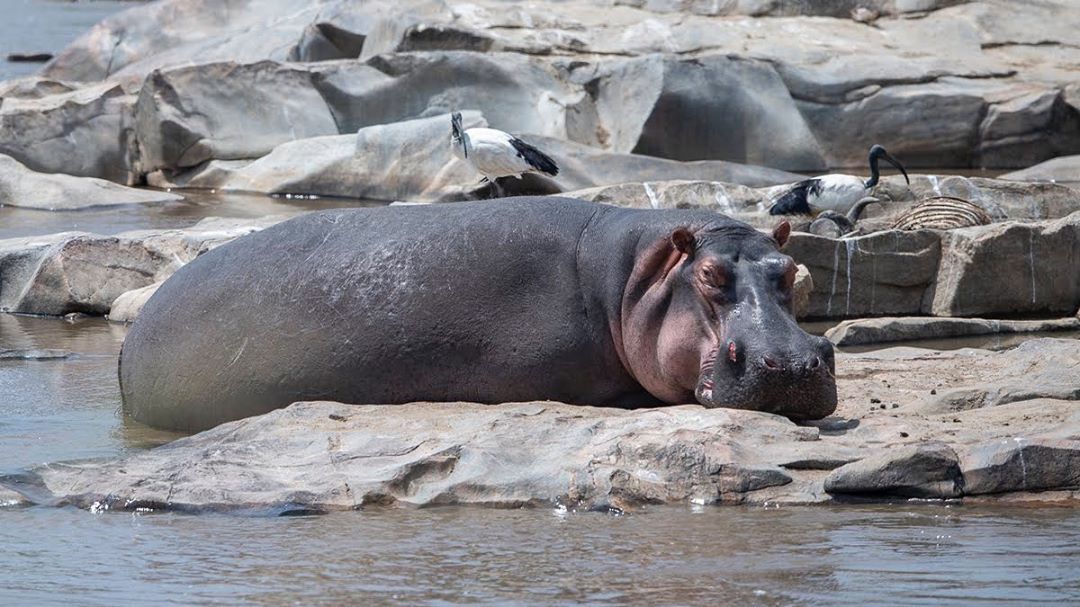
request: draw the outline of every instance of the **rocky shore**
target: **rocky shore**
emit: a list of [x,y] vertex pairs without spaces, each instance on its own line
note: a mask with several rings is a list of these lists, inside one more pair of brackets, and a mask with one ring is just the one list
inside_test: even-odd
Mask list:
[[966,350],[943,352],[901,348],[837,358],[840,407],[834,416],[803,426],[772,414],[689,405],[637,411],[572,406],[548,402],[489,405],[432,402],[393,406],[302,403],[272,413],[232,423],[117,461],[52,464],[0,480],[0,498],[12,504],[72,505],[97,510],[251,511],[268,513],[319,512],[376,507],[469,504],[497,507],[544,506],[583,510],[632,510],[663,503],[778,505],[842,503],[854,500],[947,499],[1076,503],[1080,481],[1080,351],[1075,340],[1037,339],[1005,352]]
[[[630,511],[661,503],[778,505],[907,499],[1076,503],[1080,486],[1080,317],[1080,12],[1067,0],[1016,4],[1002,0],[737,1],[720,3],[650,0],[443,3],[429,0],[260,0],[166,0],[136,5],[107,19],[62,51],[36,76],[0,83],[0,207],[46,213],[182,204],[192,190],[442,204],[487,197],[492,189],[449,150],[449,112],[462,111],[466,127],[489,126],[517,133],[559,160],[560,174],[507,181],[508,194],[560,194],[635,208],[705,208],[771,230],[770,201],[804,174],[845,166],[862,175],[869,144],[883,143],[912,170],[910,183],[889,175],[872,192],[878,198],[848,235],[811,233],[808,219],[798,217],[786,251],[801,265],[795,307],[800,319],[845,321],[827,333],[838,347],[989,334],[1059,331],[1062,339],[1032,338],[1004,351],[895,348],[837,356],[840,405],[835,416],[805,426],[765,413],[683,406],[643,411],[574,407],[557,403],[361,405],[306,403],[218,428],[118,460],[52,464],[0,478],[0,507],[44,504],[127,510],[318,512],[379,506],[463,504]],[[254,219],[209,218],[181,230],[136,230],[110,235],[76,231],[0,240],[0,312],[56,316],[81,312],[130,323],[157,287],[182,265],[214,247],[287,218],[270,216]],[[957,229],[896,230],[896,221],[927,197],[954,196],[980,206],[992,223]],[[998,178],[947,174],[942,168],[991,169]]]

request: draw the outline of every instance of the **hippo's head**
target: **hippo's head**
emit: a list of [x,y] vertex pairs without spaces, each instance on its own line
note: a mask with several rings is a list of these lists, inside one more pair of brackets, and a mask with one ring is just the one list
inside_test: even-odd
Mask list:
[[794,419],[816,419],[832,414],[837,404],[833,348],[828,340],[807,334],[796,324],[792,309],[792,291],[796,270],[793,260],[779,251],[792,231],[787,221],[780,224],[770,237],[745,224],[722,218],[703,226],[677,228],[638,254],[623,300],[621,330],[624,360],[633,375],[651,394],[669,403],[690,402],[692,397],[705,406],[750,409],[782,414]]

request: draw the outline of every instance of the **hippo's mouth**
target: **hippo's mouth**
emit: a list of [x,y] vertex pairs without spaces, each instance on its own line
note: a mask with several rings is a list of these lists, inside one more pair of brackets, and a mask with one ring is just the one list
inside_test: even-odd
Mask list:
[[834,361],[831,357],[810,369],[801,368],[797,371],[770,367],[771,358],[762,356],[764,364],[747,364],[748,352],[743,348],[739,348],[734,341],[729,340],[712,347],[702,360],[694,394],[697,401],[707,408],[729,408],[755,410],[783,415],[793,419],[819,419],[834,412],[837,404]]

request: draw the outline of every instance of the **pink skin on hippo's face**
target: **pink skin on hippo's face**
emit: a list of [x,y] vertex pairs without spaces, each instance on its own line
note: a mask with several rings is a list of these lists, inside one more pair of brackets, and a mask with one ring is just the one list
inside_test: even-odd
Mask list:
[[771,238],[747,226],[722,223],[677,229],[640,255],[624,294],[621,334],[627,367],[637,380],[654,396],[669,403],[698,402],[705,406],[751,409],[781,414],[796,419],[816,419],[832,414],[837,404],[833,349],[829,341],[807,334],[796,324],[791,308],[795,263],[779,251],[790,235],[790,225],[783,221],[774,231]]

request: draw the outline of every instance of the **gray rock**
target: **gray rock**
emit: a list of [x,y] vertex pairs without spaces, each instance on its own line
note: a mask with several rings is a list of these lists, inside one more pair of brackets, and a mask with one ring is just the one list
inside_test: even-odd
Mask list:
[[34,171],[102,178],[121,183],[133,183],[135,178],[131,169],[131,128],[134,100],[120,85],[106,83],[36,98],[5,97],[0,107],[0,154],[11,156]]
[[[76,81],[117,80],[138,83],[154,69],[196,62],[319,61],[360,56],[391,78],[385,88],[328,76],[325,98],[338,108],[341,133],[364,126],[444,113],[450,104],[480,109],[499,128],[560,137],[622,153],[635,150],[681,159],[723,159],[811,171],[827,165],[863,165],[868,141],[884,142],[911,166],[1024,166],[1056,155],[1080,152],[1080,104],[1076,100],[1076,12],[1066,0],[1043,1],[1018,14],[1004,3],[956,3],[945,0],[881,0],[825,3],[744,1],[719,3],[673,0],[628,0],[618,7],[580,0],[549,5],[510,6],[487,0],[456,8],[427,0],[365,2],[359,11],[352,0],[297,2],[240,0],[226,6],[207,0],[171,0],[134,8],[109,18],[60,54],[44,71],[48,78]],[[851,20],[801,16],[811,14],[847,17],[857,7],[880,15],[871,28]],[[894,18],[910,11],[932,11],[918,19]],[[731,15],[800,15],[761,19]]]
[[339,133],[334,117],[313,84],[313,72],[301,66],[265,62],[243,65],[232,62],[188,66],[151,73],[141,88],[136,109],[136,127],[142,171],[189,168],[213,159],[252,159],[268,154],[275,146],[288,141]]
[[[273,193],[309,194],[387,200],[404,198],[424,201],[436,200],[444,196],[463,197],[466,190],[476,186],[480,176],[451,154],[449,142],[449,115],[364,128],[356,134],[314,138],[282,144],[266,156],[250,163],[212,162],[202,169],[170,178],[164,174],[151,176],[151,183],[159,186],[197,188]],[[464,112],[465,128],[483,125],[483,120],[476,112]]]
[[1080,183],[1080,154],[1055,158],[1021,170],[1003,174],[999,178],[1005,180],[1012,180],[1030,182],[1067,182]]
[[965,492],[972,495],[1024,491],[1036,491],[1080,487],[1080,440],[1066,440],[1022,437],[1018,436],[973,446],[961,451],[960,460],[965,482]]
[[994,334],[1063,331],[1080,331],[1080,318],[1066,318],[1050,320],[1006,320],[971,318],[885,317],[881,318],[846,320],[827,331],[824,335],[837,346],[846,346],[899,341],[934,339]]
[[33,504],[24,496],[12,490],[0,486],[0,509],[15,508],[29,506]]
[[108,320],[116,322],[133,323],[144,305],[164,281],[161,281],[144,287],[123,293],[113,301],[108,312]]
[[39,99],[43,97],[71,92],[80,87],[77,83],[68,83],[37,76],[30,76],[11,80],[0,82],[0,106],[4,98],[21,99]]
[[591,408],[549,403],[490,405],[430,403],[394,406],[354,406],[331,403],[301,403],[267,415],[238,421],[111,464],[52,465],[35,471],[42,484],[61,503],[117,509],[149,508],[194,511],[245,508],[271,509],[295,506],[326,511],[385,505],[477,504],[491,506],[558,504],[568,508],[629,509],[647,503],[740,501],[750,492],[791,482],[790,476],[778,468],[735,455],[763,440],[782,442],[798,440],[801,431],[784,418],[752,412],[684,406],[642,411]]
[[203,252],[240,236],[280,221],[282,217],[271,217],[259,220],[206,220],[187,230],[139,231],[110,236],[71,232],[41,237],[19,238],[0,241],[0,311],[32,314],[61,315],[72,313],[106,314],[115,300],[122,294],[163,280],[184,264]]
[[39,173],[29,169],[11,157],[0,154],[0,206],[45,210],[72,210],[119,205],[168,202],[182,200],[180,196],[163,192],[133,189],[100,179],[72,176],[56,173]]
[[666,58],[655,55],[601,66],[585,86],[590,98],[578,110],[586,116],[595,116],[594,120],[579,119],[570,137],[579,141],[647,155],[683,160],[722,159],[785,169],[808,170],[820,169],[826,166],[819,146],[775,69],[765,62],[712,55],[691,59]]
[[964,483],[956,453],[951,447],[938,443],[891,449],[845,465],[832,471],[825,480],[824,489],[831,494],[933,498],[957,498],[964,492]]
[[[1009,222],[942,232],[942,254],[934,290],[928,296],[930,313],[940,316],[962,316],[1032,312],[1072,313],[1080,299],[1080,211],[1062,219],[1028,224]],[[1000,288],[1001,277],[1008,277],[1009,288]]]
[[[281,144],[271,153],[253,162],[213,161],[195,170],[177,174],[161,172],[150,175],[150,183],[155,186],[352,197],[385,200],[438,201],[471,198],[480,195],[479,174],[451,154],[449,142],[449,114],[362,128],[355,136],[345,135],[313,138]],[[757,184],[787,181],[794,176],[786,172],[720,161],[680,162],[628,154],[616,154],[552,138],[521,135],[556,159],[561,173],[554,179],[532,177],[526,180],[505,180],[507,194],[524,193],[535,187],[545,194],[650,176],[694,175],[702,177],[716,176]],[[476,111],[464,111],[465,127],[485,126],[488,122]],[[742,186],[731,186],[733,190],[746,191]],[[711,200],[719,200],[719,192]]]
[[824,16],[844,18],[849,17],[854,10],[859,8],[879,13],[903,13],[929,11],[963,3],[969,0],[833,0],[805,2],[776,2],[768,0],[737,0],[733,2],[701,2],[697,0],[615,0],[615,4],[638,7],[657,12],[681,12],[705,15],[795,16]]
[[215,0],[172,0],[140,5],[108,17],[72,43],[44,68],[43,75],[50,78],[74,81],[95,81],[126,74],[142,78],[154,69],[198,60],[203,62],[229,60],[251,62],[266,59],[285,59],[305,28],[318,14],[318,5],[300,6],[292,0],[242,0],[226,3]]
[[784,251],[800,263],[805,264],[813,275],[814,288],[807,313],[810,317],[839,318],[888,314],[918,314],[922,308],[925,295],[936,279],[941,252],[939,236],[931,231],[909,232],[889,231],[835,240],[798,232],[794,233]]

